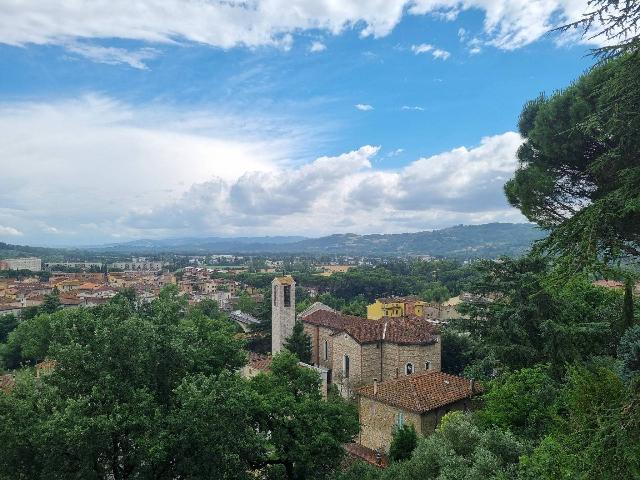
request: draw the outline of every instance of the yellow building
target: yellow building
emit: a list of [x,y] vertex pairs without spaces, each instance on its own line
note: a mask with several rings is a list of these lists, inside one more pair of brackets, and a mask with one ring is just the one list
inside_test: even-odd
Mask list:
[[383,317],[390,317],[394,318],[408,316],[424,317],[424,308],[426,303],[417,297],[411,296],[409,297],[400,297],[382,298],[376,299],[375,303],[371,304],[367,306],[367,318],[371,320],[377,320]]

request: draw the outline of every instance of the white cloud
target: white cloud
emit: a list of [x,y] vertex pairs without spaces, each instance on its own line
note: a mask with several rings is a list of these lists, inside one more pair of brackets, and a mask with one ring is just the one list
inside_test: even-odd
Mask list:
[[432,51],[434,48],[432,45],[423,43],[424,44],[413,45],[412,44],[411,49],[416,55]]
[[433,45],[429,44],[421,43],[423,44],[413,45],[411,46],[411,50],[417,55],[425,53],[431,53],[433,58],[445,60],[449,58],[451,52],[438,48],[434,47]]
[[0,163],[0,225],[11,225],[31,239],[53,233],[52,226],[60,233],[56,241],[72,238],[106,241],[113,234],[138,236],[117,223],[120,216],[132,209],[147,209],[173,198],[178,198],[195,183],[214,177],[230,180],[239,178],[248,171],[263,172],[272,170],[288,157],[305,153],[297,151],[308,143],[303,128],[291,127],[295,122],[256,115],[237,117],[209,111],[164,110],[156,106],[136,109],[108,98],[96,95],[50,103],[22,103],[0,104],[0,144],[4,145]]
[[22,232],[17,229],[13,227],[0,225],[0,237],[5,236],[21,236]]
[[445,60],[449,58],[451,53],[447,51],[442,49],[436,49],[432,51],[433,58]]
[[316,53],[324,51],[327,48],[325,44],[319,41],[314,41],[309,48],[309,52]]
[[293,40],[289,34],[307,30],[320,30],[336,35],[347,29],[357,30],[361,36],[382,37],[389,34],[402,19],[403,15],[434,15],[445,20],[452,20],[463,10],[478,9],[484,12],[483,28],[487,43],[506,50],[522,47],[538,39],[552,28],[568,21],[578,20],[587,7],[587,0],[371,0],[367,1],[299,0],[255,0],[247,1],[179,0],[112,0],[108,2],[83,2],[76,0],[42,0],[27,2],[16,0],[6,0],[0,3],[0,43],[13,45],[38,44],[68,45],[72,39],[104,39],[117,38],[156,43],[183,41],[194,42],[223,48],[269,46],[289,49]]
[[374,107],[372,105],[366,104],[357,104],[353,106],[358,110],[363,111],[370,111],[374,110]]
[[145,61],[150,60],[158,56],[160,52],[156,49],[152,48],[145,48],[130,50],[112,47],[106,47],[77,43],[73,43],[66,46],[67,50],[96,62],[113,65],[125,64],[133,68],[146,70],[148,68]]
[[314,235],[347,231],[363,232],[414,231],[462,223],[481,223],[491,221],[523,221],[520,212],[508,206],[501,188],[517,167],[516,151],[522,140],[516,132],[507,132],[501,135],[483,138],[479,146],[471,148],[461,147],[433,156],[419,159],[398,170],[381,170],[372,168],[372,160],[380,148],[367,145],[357,150],[333,157],[322,157],[309,164],[296,168],[284,168],[266,173],[248,172],[237,180],[227,181],[217,178],[195,185],[178,200],[145,211],[132,214],[123,221],[131,228],[151,228],[153,232],[222,232],[228,234],[254,234],[293,233]]
[[403,105],[401,108],[401,110],[410,111],[422,111],[426,110],[422,107],[420,106],[415,106]]

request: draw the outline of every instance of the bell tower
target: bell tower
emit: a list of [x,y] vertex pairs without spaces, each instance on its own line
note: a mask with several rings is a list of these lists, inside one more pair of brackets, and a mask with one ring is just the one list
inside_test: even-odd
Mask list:
[[290,276],[275,277],[272,284],[272,354],[276,354],[282,349],[286,339],[291,336],[295,322],[295,280]]

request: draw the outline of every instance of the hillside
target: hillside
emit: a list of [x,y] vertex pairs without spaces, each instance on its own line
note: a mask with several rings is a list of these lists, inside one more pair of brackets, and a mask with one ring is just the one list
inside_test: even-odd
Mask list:
[[360,235],[354,234],[338,234],[317,238],[285,237],[254,237],[225,238],[219,237],[155,240],[144,240],[93,248],[102,252],[121,253],[152,253],[167,252],[196,254],[215,253],[252,253],[311,254],[392,255],[429,255],[461,259],[485,257],[491,258],[503,255],[516,256],[521,254],[530,247],[531,242],[544,236],[542,232],[530,224],[491,223],[482,225],[468,226],[461,225],[440,230],[413,233]]

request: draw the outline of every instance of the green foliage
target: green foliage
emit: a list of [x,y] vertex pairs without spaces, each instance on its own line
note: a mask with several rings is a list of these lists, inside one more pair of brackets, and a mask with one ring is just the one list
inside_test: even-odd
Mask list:
[[311,363],[311,351],[312,349],[310,336],[304,331],[304,327],[302,321],[296,321],[293,330],[292,335],[286,339],[284,346],[287,350],[295,355],[299,361],[309,364]]
[[520,165],[513,178],[504,186],[509,203],[521,210],[528,219],[551,231],[550,236],[540,244],[543,249],[562,256],[560,264],[562,270],[570,274],[618,259],[625,255],[638,255],[640,251],[640,169],[638,154],[640,143],[637,133],[640,127],[640,118],[635,107],[640,103],[640,55],[630,55],[606,62],[589,71],[569,87],[549,97],[542,96],[526,104],[521,114],[519,129],[526,142],[518,150]]
[[517,435],[531,439],[539,438],[547,432],[551,420],[552,408],[557,396],[557,384],[549,374],[549,369],[541,364],[531,368],[524,369],[505,375],[491,383],[489,390],[482,398],[484,408],[477,413],[478,417],[484,424],[497,426],[511,431]]
[[618,346],[617,356],[620,366],[620,374],[624,380],[629,381],[640,374],[640,325],[635,325],[627,330],[622,337]]
[[121,294],[100,308],[64,310],[23,321],[9,336],[9,342],[26,358],[35,360],[56,359],[55,371],[36,380],[30,368],[18,371],[17,384],[10,394],[0,393],[0,442],[4,451],[0,458],[0,480],[81,478],[86,479],[267,479],[280,465],[287,479],[324,478],[332,472],[343,454],[342,444],[350,440],[358,431],[356,410],[335,396],[325,403],[319,392],[320,378],[314,370],[299,368],[296,357],[287,352],[274,358],[271,371],[248,382],[235,372],[246,362],[246,355],[227,320],[207,316],[198,308],[190,308],[175,286],[169,286],[150,305],[140,305]]
[[410,458],[417,445],[417,435],[414,425],[406,424],[401,427],[395,429],[389,451],[389,457],[391,461],[402,461]]
[[619,293],[593,286],[585,279],[577,278],[559,287],[549,280],[549,267],[547,261],[539,257],[525,257],[518,259],[503,259],[499,262],[486,261],[478,265],[479,277],[468,289],[473,293],[493,300],[466,304],[459,308],[471,318],[464,323],[474,338],[482,339],[479,349],[481,358],[496,362],[490,368],[517,370],[540,363],[549,363],[555,375],[561,375],[565,365],[591,356],[611,353],[612,324],[617,321],[622,312],[611,310],[611,306],[619,305]]
[[238,299],[237,305],[237,309],[241,310],[242,312],[247,313],[253,315],[256,309],[256,303],[254,299],[246,292],[242,292]]
[[0,344],[6,341],[8,336],[17,326],[19,322],[18,318],[12,314],[8,314],[4,315],[0,315]]
[[460,375],[467,366],[479,360],[477,352],[478,346],[469,333],[464,331],[460,331],[455,328],[453,322],[441,330],[442,357],[441,358],[442,364],[441,368],[444,372],[456,375]]
[[60,309],[61,305],[59,296],[59,292],[57,288],[58,287],[54,287],[53,291],[49,294],[45,296],[42,304],[39,310],[42,313],[53,313]]
[[359,431],[357,412],[355,406],[348,404],[339,397],[329,397],[327,401],[323,400],[320,394],[320,379],[318,374],[310,369],[299,367],[297,358],[285,350],[273,358],[270,374],[255,376],[251,383],[261,399],[262,410],[257,415],[258,430],[269,438],[267,448],[271,455],[264,464],[272,473],[281,472],[286,479],[293,480],[312,478],[317,479],[328,478],[339,464],[344,454],[343,444],[349,442]]
[[560,396],[558,408],[559,413],[555,420],[554,431],[542,440],[533,452],[522,459],[522,479],[578,478],[616,479],[621,478],[639,478],[640,466],[640,397],[637,391],[627,389],[616,374],[608,368],[593,366],[589,368],[579,366],[569,369],[568,382]]
[[519,456],[523,451],[523,446],[513,434],[492,428],[486,429],[479,426],[474,422],[472,415],[459,412],[452,412],[445,416],[434,433],[420,440],[411,458],[403,462],[393,464],[381,474],[380,478],[384,480],[451,479],[476,480],[513,478],[516,471]]

